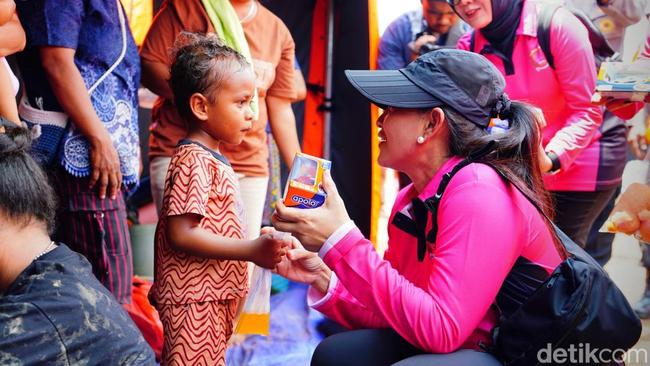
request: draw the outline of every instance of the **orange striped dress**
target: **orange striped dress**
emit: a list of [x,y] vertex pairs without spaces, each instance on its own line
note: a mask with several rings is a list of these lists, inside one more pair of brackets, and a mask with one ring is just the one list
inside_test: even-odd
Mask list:
[[200,223],[202,228],[224,237],[245,238],[243,207],[240,197],[237,178],[228,161],[221,155],[196,142],[182,139],[173,156],[166,177],[162,212],[156,232],[155,249],[155,275],[152,293],[163,324],[165,337],[162,359],[163,365],[225,365],[225,353],[227,342],[232,333],[233,321],[239,301],[247,294],[247,264],[243,261],[208,259],[195,256],[171,248],[165,234],[168,217],[190,213],[202,216]]

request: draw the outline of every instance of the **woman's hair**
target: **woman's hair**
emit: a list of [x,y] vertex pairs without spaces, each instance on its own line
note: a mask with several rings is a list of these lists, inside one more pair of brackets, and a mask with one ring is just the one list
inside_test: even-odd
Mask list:
[[553,211],[551,197],[544,187],[539,160],[539,150],[541,135],[538,125],[538,118],[531,106],[520,102],[511,102],[508,114],[500,117],[509,119],[509,127],[507,131],[496,134],[491,134],[485,129],[469,121],[460,114],[452,109],[443,107],[450,133],[449,150],[453,155],[467,156],[483,147],[492,140],[496,141],[495,150],[481,159],[496,166],[531,199],[540,207],[549,218],[553,219]]
[[212,104],[215,100],[217,91],[226,77],[234,71],[239,71],[250,66],[245,58],[239,53],[226,45],[214,34],[203,34],[187,32],[181,32],[175,41],[173,55],[174,60],[171,66],[169,84],[174,96],[174,101],[177,109],[184,118],[191,118],[192,114],[189,103],[190,97],[195,93],[202,93]]
[[27,226],[36,221],[43,224],[50,234],[54,228],[54,220],[56,212],[56,202],[54,192],[45,173],[29,153],[32,141],[31,131],[0,117],[0,217],[8,219],[20,225]]

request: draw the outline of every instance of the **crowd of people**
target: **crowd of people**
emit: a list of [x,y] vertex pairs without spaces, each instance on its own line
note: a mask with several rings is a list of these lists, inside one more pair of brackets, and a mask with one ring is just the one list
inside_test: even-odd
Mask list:
[[[249,286],[250,264],[270,269],[290,280],[309,284],[308,304],[349,330],[326,338],[316,349],[312,365],[501,365],[504,361],[488,351],[501,317],[512,313],[567,257],[553,227],[557,226],[603,266],[610,259],[613,234],[599,233],[620,193],[628,141],[640,141],[627,133],[626,121],[644,105],[608,99],[603,107],[592,102],[597,68],[588,30],[570,9],[583,9],[613,49],[621,52],[625,29],[650,12],[644,1],[573,0],[553,10],[548,35],[539,34],[541,15],[550,5],[538,0],[421,0],[421,9],[401,15],[387,28],[379,44],[377,67],[383,71],[355,70],[345,72],[353,88],[384,111],[378,119],[379,165],[401,171],[408,180],[395,199],[388,226],[389,246],[382,258],[351,220],[329,171],[324,172],[322,189],[328,194],[323,206],[310,210],[287,208],[277,199],[271,228],[261,228],[270,182],[273,140],[284,163],[289,167],[300,148],[291,103],[304,96],[304,81],[296,77],[295,44],[284,22],[256,0],[166,0],[158,11],[141,48],[136,46],[120,1],[0,1],[0,310],[0,359],[26,364],[104,364],[225,365],[226,350]],[[164,331],[164,346],[158,361],[121,305],[130,303],[133,269],[125,199],[139,185],[144,159],[148,159],[152,195],[159,218],[155,236],[155,271],[150,300],[159,313]],[[159,96],[152,111],[148,157],[141,157],[138,133],[138,90],[140,83]],[[650,318],[650,246],[644,246],[647,290],[635,310],[640,317]],[[527,269],[524,277],[509,281],[517,295],[504,298],[502,285],[515,267]],[[5,58],[13,54],[22,80],[17,79]],[[438,195],[433,215],[429,199]],[[641,56],[650,54],[650,37]]]

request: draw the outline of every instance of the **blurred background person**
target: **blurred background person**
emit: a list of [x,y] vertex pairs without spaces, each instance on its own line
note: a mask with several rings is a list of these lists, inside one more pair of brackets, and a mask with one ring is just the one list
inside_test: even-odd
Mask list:
[[460,21],[450,6],[443,0],[421,0],[421,7],[416,10],[407,12],[396,19],[385,29],[380,41],[377,62],[377,69],[396,69],[403,68],[423,52],[430,51],[439,47],[454,47],[461,36],[469,29],[464,22]]
[[[584,12],[594,23],[603,35],[612,49],[623,56],[623,42],[626,32],[626,28],[638,22],[642,17],[645,1],[639,0],[618,1],[602,0],[570,0],[569,4]],[[615,200],[620,192],[621,186],[619,182],[616,192],[596,219],[589,232],[585,246],[586,251],[603,266],[608,262],[611,257],[614,233],[598,233],[600,229],[614,206]],[[600,132],[603,136],[618,135],[614,130],[625,130],[625,122],[610,112],[606,110],[603,116],[603,123],[600,128]],[[626,160],[621,150],[619,165]]]
[[47,135],[52,130],[43,128],[38,143],[50,142],[51,157],[45,162],[47,173],[51,176],[60,203],[56,230],[53,237],[85,256],[92,265],[93,273],[114,295],[120,303],[130,303],[133,272],[131,241],[127,222],[124,193],[138,185],[141,160],[139,140],[137,89],[140,83],[140,63],[136,47],[120,2],[115,0],[84,1],[44,0],[17,3],[20,18],[27,36],[27,47],[17,58],[25,88],[25,95],[19,107],[20,116],[28,122],[46,125],[56,121],[66,127],[58,137]]

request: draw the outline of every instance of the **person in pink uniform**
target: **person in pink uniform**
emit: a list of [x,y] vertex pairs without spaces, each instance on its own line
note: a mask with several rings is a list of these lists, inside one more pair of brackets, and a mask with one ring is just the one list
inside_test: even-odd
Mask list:
[[623,123],[611,128],[603,128],[602,108],[590,102],[595,88],[596,74],[594,57],[586,28],[567,8],[560,8],[554,14],[551,21],[549,43],[555,66],[554,70],[549,64],[540,48],[537,36],[538,16],[544,4],[543,0],[448,0],[462,19],[475,29],[473,48],[470,33],[459,40],[458,48],[483,54],[504,76],[507,84],[506,91],[513,99],[525,101],[534,105],[543,111],[547,124],[543,131],[543,145],[548,157],[542,165],[545,186],[552,194],[556,213],[555,222],[568,236],[581,246],[585,246],[590,228],[620,184],[626,156],[626,129]]
[[[620,118],[626,120],[630,119],[644,107],[644,103],[650,103],[650,96],[647,95],[644,102],[630,102],[626,100],[609,98],[604,105],[608,110],[616,115]],[[648,67],[650,64],[650,25],[649,23],[646,33],[646,41],[638,57],[634,62]],[[637,137],[638,139],[645,138],[645,134]],[[637,148],[640,154],[643,151]],[[639,144],[645,144],[645,142]]]
[[[309,299],[311,306],[353,331],[331,335],[318,346],[312,359],[312,365],[501,365],[493,356],[482,351],[481,345],[488,344],[500,311],[509,312],[518,305],[498,295],[511,269],[526,267],[530,283],[506,281],[509,285],[515,285],[523,299],[531,293],[561,261],[549,223],[529,200],[488,165],[474,162],[463,168],[452,178],[441,199],[436,221],[438,230],[433,243],[425,239],[432,226],[432,218],[422,202],[435,194],[443,176],[471,153],[496,140],[496,150],[481,159],[499,167],[541,207],[548,213],[548,196],[543,187],[539,157],[542,153],[537,115],[528,105],[510,101],[504,92],[505,82],[498,70],[482,56],[465,51],[445,49],[423,55],[401,70],[347,71],[346,75],[357,90],[384,111],[377,121],[379,129],[379,164],[405,173],[413,182],[399,192],[390,216],[388,249],[382,259],[350,219],[329,173],[325,174],[323,187],[328,195],[324,205],[316,209],[300,210],[278,204],[273,219],[275,229],[291,233],[298,239],[277,271],[290,279],[310,284]],[[506,121],[499,130],[488,127],[490,119],[497,116]],[[420,248],[427,248],[422,257],[417,254]]]

